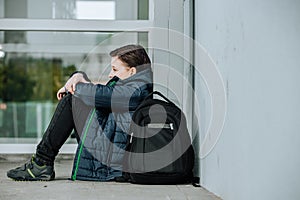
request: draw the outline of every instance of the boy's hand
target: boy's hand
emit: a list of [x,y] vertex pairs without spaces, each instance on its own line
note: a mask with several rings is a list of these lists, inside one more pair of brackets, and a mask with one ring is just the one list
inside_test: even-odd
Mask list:
[[63,87],[59,89],[57,93],[57,99],[60,100],[66,95],[68,91],[67,91],[65,87]]
[[64,87],[60,88],[57,93],[57,99],[60,100],[68,93],[74,94],[74,93],[76,89],[76,84],[81,83],[90,83],[82,76],[84,75],[80,73],[76,73],[70,78],[69,79],[66,83]]
[[69,92],[72,94],[74,94],[74,93],[76,89],[76,84],[79,83],[89,83],[88,81],[84,79],[83,75],[81,73],[77,73],[75,74],[69,79],[65,85],[65,87],[68,91]]

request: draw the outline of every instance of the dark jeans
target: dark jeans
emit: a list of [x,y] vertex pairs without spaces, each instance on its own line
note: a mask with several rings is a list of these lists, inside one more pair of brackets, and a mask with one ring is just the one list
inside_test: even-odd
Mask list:
[[74,131],[78,142],[81,134],[87,118],[92,108],[85,105],[79,98],[73,97],[70,93],[60,100],[57,106],[49,125],[36,149],[36,158],[40,160],[44,163],[48,165],[53,165],[55,158],[63,144],[64,144],[74,129]]

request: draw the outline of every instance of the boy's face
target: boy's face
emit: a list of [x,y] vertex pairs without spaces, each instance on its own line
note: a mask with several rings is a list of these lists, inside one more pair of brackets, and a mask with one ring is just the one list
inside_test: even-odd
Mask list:
[[111,58],[111,68],[112,68],[110,73],[109,74],[109,78],[114,78],[112,77],[116,76],[123,80],[124,79],[125,79],[136,73],[136,71],[135,67],[129,67],[126,63],[122,62],[117,56]]

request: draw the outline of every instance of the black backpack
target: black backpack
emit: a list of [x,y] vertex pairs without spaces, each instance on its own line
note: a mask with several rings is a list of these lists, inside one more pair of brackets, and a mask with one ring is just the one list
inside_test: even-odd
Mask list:
[[[124,170],[123,177],[128,181],[132,183],[147,184],[173,184],[190,183],[193,177],[194,155],[194,151],[188,131],[184,114],[176,105],[159,92],[156,91],[152,93],[144,100],[133,114],[128,137],[128,142],[126,148],[126,153],[124,157]],[[154,94],[158,95],[164,99],[165,101],[158,99],[153,99]]]

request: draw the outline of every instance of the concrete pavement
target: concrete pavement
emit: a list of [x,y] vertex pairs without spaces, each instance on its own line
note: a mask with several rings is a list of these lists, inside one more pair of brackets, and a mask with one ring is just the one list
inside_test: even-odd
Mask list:
[[74,200],[107,199],[130,200],[137,200],[141,199],[146,200],[160,199],[169,200],[219,200],[221,199],[217,197],[203,188],[198,188],[194,187],[190,184],[184,185],[140,185],[127,183],[105,182],[77,181],[70,181],[69,179],[71,174],[72,162],[72,156],[68,155],[60,155],[56,161],[55,166],[56,178],[54,181],[46,182],[17,182],[7,178],[6,174],[7,170],[14,168],[22,164],[30,158],[30,155],[0,155],[0,200],[4,200],[8,199],[13,200],[17,199],[28,200],[26,199],[34,200],[53,199],[58,200],[60,199],[65,200],[69,199]]

